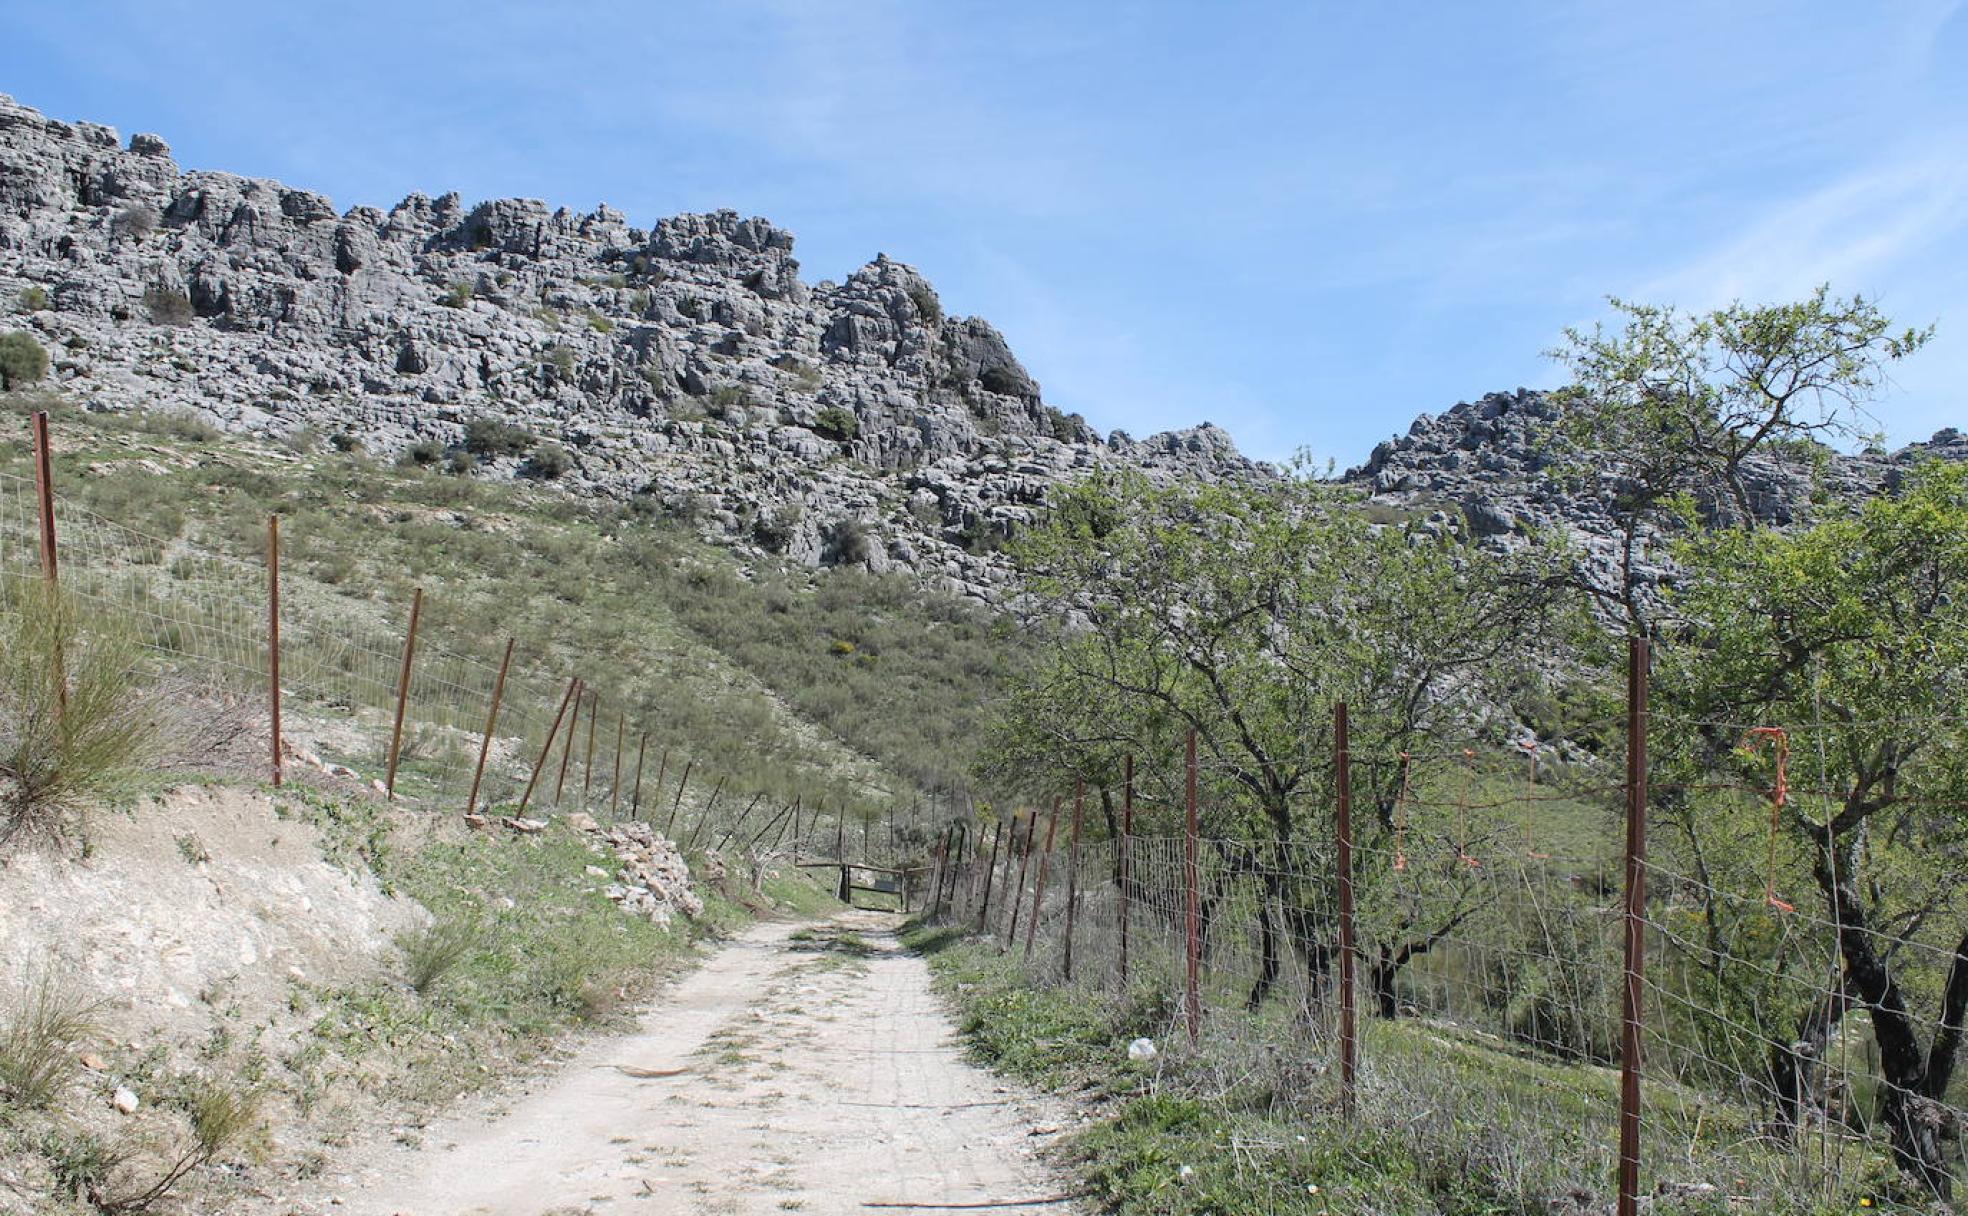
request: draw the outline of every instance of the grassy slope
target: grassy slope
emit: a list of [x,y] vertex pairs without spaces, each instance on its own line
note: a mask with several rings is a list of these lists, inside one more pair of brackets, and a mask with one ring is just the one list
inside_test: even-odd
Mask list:
[[[288,593],[395,629],[416,585],[426,587],[425,636],[493,664],[506,633],[518,635],[520,670],[582,672],[661,746],[731,780],[734,792],[802,793],[838,804],[912,803],[922,789],[955,785],[967,768],[979,721],[1015,651],[991,618],[972,605],[864,571],[744,566],[735,557],[637,509],[577,499],[548,486],[492,482],[376,462],[332,450],[295,452],[164,418],[83,414],[43,397],[0,398],[16,418],[31,407],[56,406],[56,478],[64,497],[184,550],[260,560],[267,514],[280,512]],[[0,441],[0,471],[30,475],[26,442]]]
[[[1329,1051],[1308,1049],[1307,1027],[1279,1011],[1210,1028],[1201,1051],[1191,1052],[1172,1031],[1175,994],[1145,981],[1123,1000],[1084,988],[1040,985],[994,944],[917,928],[909,940],[927,955],[974,1058],[1017,1078],[1070,1095],[1094,1117],[1067,1145],[1068,1157],[1104,1210],[1128,1216],[1265,1216],[1272,1213],[1374,1212],[1394,1216],[1596,1212],[1609,1207],[1617,1073],[1541,1059],[1492,1039],[1421,1021],[1364,1023],[1360,1114],[1351,1121],[1338,1114]],[[1824,1214],[1886,1208],[1896,1182],[1884,1156],[1855,1148],[1838,1196],[1795,1191],[1778,1160],[1749,1149],[1750,1121],[1727,1107],[1696,1108],[1688,1094],[1657,1086],[1649,1092],[1649,1185],[1662,1188],[1651,1210],[1676,1213],[1775,1212]],[[1143,1034],[1157,1039],[1161,1058],[1146,1067],[1129,1063],[1126,1044]],[[1688,1141],[1668,1142],[1664,1128],[1698,1128]]]

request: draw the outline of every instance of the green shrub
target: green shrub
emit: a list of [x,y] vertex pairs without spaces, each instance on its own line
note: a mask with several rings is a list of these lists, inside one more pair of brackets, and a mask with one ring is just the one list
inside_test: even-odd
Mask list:
[[803,516],[803,510],[797,503],[790,503],[760,514],[753,524],[753,535],[761,547],[772,553],[784,553],[796,535]]
[[438,920],[399,935],[396,943],[403,956],[405,980],[416,993],[424,995],[430,992],[440,980],[464,962],[479,945],[482,935],[480,927],[473,921],[455,918]]
[[49,365],[47,353],[33,335],[25,331],[13,331],[0,336],[0,389],[15,390],[37,383],[45,376]]
[[464,309],[475,297],[475,289],[472,283],[460,280],[452,283],[440,298],[439,303],[443,306],[455,309]]
[[527,458],[520,471],[523,476],[543,480],[556,480],[572,468],[572,459],[566,450],[557,443],[547,442],[539,445]]
[[50,300],[47,291],[38,285],[32,285],[21,289],[17,297],[18,310],[25,313],[47,310],[50,306]]
[[161,284],[152,284],[145,289],[143,303],[152,321],[157,324],[168,326],[182,326],[190,324],[196,315],[189,298],[184,291]]
[[488,458],[525,455],[538,441],[538,437],[525,428],[492,418],[476,418],[466,422],[464,440],[465,451],[475,456]]
[[142,204],[134,204],[121,209],[112,220],[112,229],[116,234],[135,240],[140,240],[154,232],[161,218],[153,208]]
[[446,462],[446,471],[455,476],[465,476],[474,472],[477,466],[477,459],[470,451],[458,451],[452,453]]
[[444,458],[445,450],[444,445],[436,439],[425,438],[416,441],[405,450],[403,458],[404,463],[420,467],[428,467],[434,465]]
[[827,439],[845,443],[860,433],[860,421],[853,411],[841,405],[831,405],[813,416],[813,433]]
[[845,519],[835,525],[829,538],[831,553],[836,564],[857,565],[865,563],[871,555],[871,547],[864,525],[857,520]]
[[844,442],[855,437],[858,432],[858,417],[849,409],[839,406],[829,406],[818,411],[813,428],[816,433],[826,438]]
[[78,1001],[47,974],[32,976],[4,1012],[4,1021],[0,1023],[0,1090],[10,1102],[29,1109],[44,1108],[56,1099],[75,1069],[77,1044],[94,1033],[94,1005]]
[[941,323],[944,315],[940,302],[933,290],[923,283],[911,288],[908,293],[909,297],[926,324],[933,327]]
[[359,451],[364,447],[361,438],[352,432],[344,431],[335,433],[331,438],[331,445],[337,452],[350,453]]
[[161,743],[161,723],[152,699],[140,693],[135,672],[136,648],[129,635],[112,624],[83,631],[75,608],[64,594],[37,582],[13,589],[0,607],[0,843],[22,835],[66,837],[91,804],[129,792],[148,771]]

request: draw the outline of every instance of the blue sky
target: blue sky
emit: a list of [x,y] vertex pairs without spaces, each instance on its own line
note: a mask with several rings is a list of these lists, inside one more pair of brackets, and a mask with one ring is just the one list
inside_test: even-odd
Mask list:
[[1865,3],[1102,4],[995,2],[462,4],[149,2],[14,6],[0,53],[0,89],[45,112],[163,134],[183,165],[280,178],[352,204],[390,205],[411,192],[533,196],[583,209],[605,200],[644,225],[667,213],[730,207],[791,228],[807,279],[839,278],[881,251],[920,267],[953,312],[982,315],[1001,327],[1055,404],[1138,435],[1205,419],[1227,426],[1252,455],[1355,462],[1414,417],[1496,388],[1554,385],[1559,370],[1542,356],[1564,326],[1601,317],[1606,294],[1693,307],[1797,297],[1819,282],[1877,297],[1896,319],[1940,326],[1935,344],[1903,367],[1875,414],[1896,442],[1968,420],[1968,13],[1957,0]]

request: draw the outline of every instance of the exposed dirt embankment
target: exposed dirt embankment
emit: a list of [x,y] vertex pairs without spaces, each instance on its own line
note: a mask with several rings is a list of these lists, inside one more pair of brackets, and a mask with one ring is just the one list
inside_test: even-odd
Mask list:
[[339,985],[382,970],[392,956],[394,935],[427,917],[413,901],[385,893],[374,874],[355,855],[356,841],[333,840],[257,790],[196,786],[148,799],[131,813],[96,815],[81,857],[31,850],[0,863],[0,987],[16,988],[34,972],[52,972],[80,993],[102,1002],[94,1019],[118,1038],[154,1041],[200,1031],[219,1002],[238,1002],[267,1013],[284,1006],[291,981]]
[[800,880],[776,876],[761,889],[700,888],[676,847],[641,824],[601,825],[585,814],[466,827],[370,799],[292,787],[284,791],[216,786],[181,787],[120,812],[97,812],[85,840],[0,854],[0,1216],[82,1216],[111,1211],[224,1213],[260,1209],[339,1163],[352,1146],[405,1138],[468,1091],[528,1075],[570,1044],[569,1033],[615,1027],[693,957],[695,942],[737,928],[755,908],[814,895]]

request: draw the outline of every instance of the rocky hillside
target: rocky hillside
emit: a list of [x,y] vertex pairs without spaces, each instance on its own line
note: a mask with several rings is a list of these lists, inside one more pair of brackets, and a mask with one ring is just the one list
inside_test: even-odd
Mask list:
[[1051,407],[997,330],[981,319],[946,315],[932,286],[912,268],[881,255],[840,283],[802,281],[790,232],[731,212],[673,217],[642,229],[606,205],[584,215],[517,198],[466,205],[454,194],[340,212],[322,195],[221,172],[181,171],[162,138],[54,120],[0,95],[0,311],[18,311],[6,328],[31,328],[53,356],[52,382],[90,407],[190,410],[234,431],[294,435],[447,465],[469,475],[558,477],[578,492],[641,500],[658,512],[696,519],[707,533],[818,564],[900,565],[993,601],[1008,576],[994,548],[1064,477],[1111,462],[1169,476],[1260,476],[1223,431],[1208,424],[1143,440],[1097,434],[1080,418]]
[[[1618,528],[1606,500],[1576,491],[1550,473],[1554,457],[1542,434],[1557,419],[1560,404],[1546,393],[1521,388],[1458,404],[1441,415],[1421,414],[1405,434],[1379,444],[1365,463],[1346,472],[1341,479],[1366,491],[1385,507],[1444,526],[1458,514],[1476,536],[1502,548],[1526,544],[1536,535],[1566,535],[1584,550],[1588,571],[1597,571],[1606,587],[1616,583]],[[1750,458],[1744,479],[1758,518],[1781,526],[1806,519],[1814,498],[1862,498],[1894,484],[1898,476],[1922,458],[1968,460],[1968,437],[1952,427],[1895,451],[1846,454],[1821,449],[1807,458],[1767,451]],[[1654,561],[1649,567],[1657,576],[1665,567]]]

